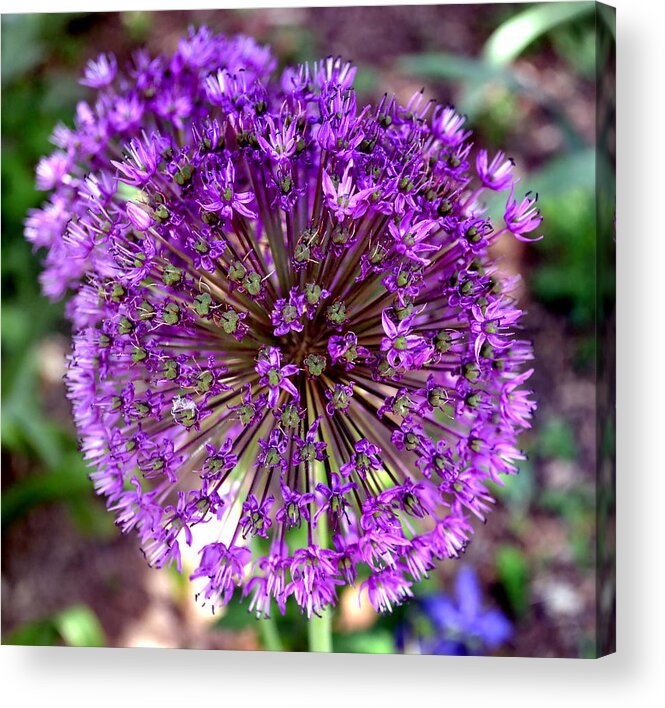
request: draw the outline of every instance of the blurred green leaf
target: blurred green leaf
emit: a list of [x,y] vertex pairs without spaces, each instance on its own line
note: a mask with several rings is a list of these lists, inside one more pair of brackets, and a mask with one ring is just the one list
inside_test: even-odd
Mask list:
[[380,84],[380,77],[377,71],[374,67],[368,65],[358,66],[358,71],[354,83],[355,90],[359,96],[365,96],[375,91]]
[[522,551],[514,546],[503,545],[497,549],[496,561],[497,575],[502,585],[515,616],[521,617],[525,614],[528,604],[528,595],[529,573],[527,561]]
[[596,152],[592,147],[567,153],[561,156],[553,158],[540,169],[529,176],[529,187],[532,191],[542,194],[549,200],[562,196],[575,189],[593,190],[595,186],[596,166]]
[[535,495],[535,479],[532,464],[528,461],[521,461],[519,465],[519,473],[506,479],[504,485],[492,484],[491,487],[493,493],[507,504],[511,512],[523,517],[527,512]]
[[402,71],[434,79],[444,79],[469,82],[494,82],[506,85],[516,89],[520,87],[520,83],[512,72],[508,69],[492,66],[482,60],[466,58],[458,55],[441,52],[439,53],[426,53],[403,56],[398,61],[398,66]]
[[48,646],[56,645],[64,642],[67,646],[82,647],[103,647],[107,643],[105,634],[94,612],[85,605],[74,605],[50,617],[26,623],[20,626],[3,639],[3,643],[13,645]]
[[510,69],[491,66],[484,61],[441,52],[442,53],[427,53],[401,57],[397,63],[398,68],[403,72],[436,81],[452,81],[461,83],[462,88],[457,109],[475,119],[487,103],[493,87],[500,87],[512,94],[520,93],[524,87]]
[[233,602],[225,606],[223,614],[217,621],[217,625],[220,629],[233,630],[242,630],[257,622],[255,616],[248,611],[247,603],[243,603],[239,602]]
[[593,488],[584,485],[580,485],[572,489],[565,490],[555,489],[548,489],[544,490],[539,501],[541,507],[546,510],[554,513],[565,518],[567,523],[571,523],[573,520],[581,518],[587,514],[593,514],[595,509],[595,500]]
[[578,567],[592,568],[594,563],[594,541],[593,532],[596,525],[596,518],[597,508],[594,488],[585,484],[580,484],[574,488],[565,490],[549,489],[544,491],[539,501],[542,508],[554,514],[564,520],[569,545],[574,557],[575,562]]
[[122,12],[120,16],[122,22],[133,42],[137,44],[141,44],[145,43],[149,32],[154,22],[154,15],[148,11],[136,11]]
[[[56,402],[54,396],[63,393],[60,383],[44,379],[38,372],[38,347],[34,344],[23,349],[15,349],[7,344],[8,336],[6,325],[3,321],[2,411],[1,432],[2,444],[11,450],[40,461],[44,467],[52,468],[60,464],[65,453],[76,449],[76,442],[69,414],[65,418],[45,409],[45,401]],[[57,355],[49,353],[42,353],[43,358]]]
[[597,58],[597,32],[594,23],[589,22],[581,25],[577,24],[566,24],[554,30],[550,35],[550,39],[557,54],[565,59],[571,71],[590,80],[594,79],[596,70]]
[[2,336],[3,348],[9,347],[12,350],[17,351],[23,347],[25,343],[29,341],[31,336],[32,322],[25,315],[21,308],[16,304],[3,303],[2,308]]
[[60,465],[51,471],[41,474],[34,474],[16,482],[3,492],[1,501],[2,515],[2,527],[5,528],[27,513],[31,509],[42,504],[73,499],[82,495],[92,495],[92,487],[87,475],[87,469],[79,453],[73,452],[66,456]]
[[53,623],[56,629],[68,646],[83,647],[103,647],[106,643],[105,634],[96,616],[91,609],[84,605],[77,605],[64,610],[53,618]]
[[2,34],[2,84],[8,83],[31,70],[43,60],[45,53],[45,49],[40,37],[41,27],[41,19],[39,15],[26,15],[3,15],[1,19]]
[[53,623],[46,621],[37,621],[22,624],[6,636],[3,636],[3,644],[11,645],[30,646],[53,646],[58,644],[60,639],[59,635]]
[[[539,260],[531,276],[531,284],[536,298],[552,311],[565,315],[569,323],[575,327],[588,327],[594,322],[596,299],[596,225],[594,191],[574,185],[581,173],[566,175],[564,170],[556,170],[560,175],[560,183],[558,188],[551,173],[535,181],[542,197],[540,204],[544,218],[542,229],[545,236],[538,248]],[[547,192],[551,188],[554,194]]]
[[19,353],[3,367],[2,378],[3,407],[2,428],[2,444],[14,450],[36,454],[48,467],[53,468],[61,463],[65,449],[71,445],[72,439],[62,427],[46,418],[41,409],[37,388],[37,376],[36,351],[32,349],[27,352]]
[[482,59],[473,59],[445,53],[424,53],[418,55],[402,56],[396,64],[401,71],[433,80],[457,81],[462,83],[463,90],[457,108],[473,119],[478,115],[492,93],[488,88],[492,86],[498,86],[516,94],[522,94],[543,107],[558,124],[565,137],[570,149],[576,150],[585,145],[577,130],[556,100],[544,91],[540,85],[517,73],[510,67],[493,65]]
[[568,460],[574,460],[577,456],[577,447],[574,430],[569,422],[562,418],[553,417],[546,420],[539,430],[538,439],[538,454],[547,458],[556,458]]
[[496,29],[487,42],[483,51],[483,55],[490,65],[497,66],[505,66],[515,59],[534,41],[559,25],[592,14],[595,10],[595,3],[589,2],[554,2],[552,3],[539,3],[511,17]]
[[68,516],[75,523],[78,530],[83,536],[98,539],[111,539],[119,533],[113,515],[109,514],[101,500],[93,497],[93,486],[88,479],[89,494],[84,493],[82,489],[69,496],[65,500]]
[[356,632],[348,634],[336,634],[334,641],[336,652],[349,653],[395,654],[395,643],[393,634],[391,632],[381,628],[377,628],[372,631],[360,632]]
[[36,455],[49,467],[57,466],[62,459],[65,436],[62,428],[45,418],[40,411],[31,406],[24,409],[15,405],[13,401],[5,408],[2,423],[2,444],[12,450]]
[[41,110],[48,115],[59,114],[66,106],[68,115],[66,122],[69,124],[72,122],[73,107],[88,95],[84,87],[80,85],[71,71],[53,70],[49,72],[48,83],[43,94]]

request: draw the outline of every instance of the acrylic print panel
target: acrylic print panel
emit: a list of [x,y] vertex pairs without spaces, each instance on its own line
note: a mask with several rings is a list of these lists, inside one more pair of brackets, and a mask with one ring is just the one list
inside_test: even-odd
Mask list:
[[614,329],[614,10],[592,2],[523,5],[446,5],[3,16],[3,126],[3,265],[3,643],[562,657],[594,657],[613,651]]

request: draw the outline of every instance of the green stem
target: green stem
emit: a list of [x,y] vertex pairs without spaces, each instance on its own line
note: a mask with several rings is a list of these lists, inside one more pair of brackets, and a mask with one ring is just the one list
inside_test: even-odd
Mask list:
[[[280,636],[276,621],[273,616],[262,618],[258,620],[258,629],[263,648],[268,651],[284,651],[284,646]],[[255,537],[252,542],[252,552],[258,556],[265,554],[265,549],[261,547],[261,538]]]
[[[330,653],[333,651],[332,634],[332,609],[323,610],[321,617],[313,616],[308,622],[308,643],[310,652]],[[318,521],[319,543],[321,548],[327,547],[328,541],[328,520],[326,514],[322,514]],[[321,462],[315,461],[313,464],[314,479],[318,483],[326,480],[325,469]]]
[[259,620],[259,629],[264,649],[270,651],[284,651],[284,647],[278,631],[275,619],[272,617]]
[[308,623],[308,634],[309,652],[315,652],[330,653],[333,651],[332,640],[332,611],[326,610],[321,617],[313,616]]

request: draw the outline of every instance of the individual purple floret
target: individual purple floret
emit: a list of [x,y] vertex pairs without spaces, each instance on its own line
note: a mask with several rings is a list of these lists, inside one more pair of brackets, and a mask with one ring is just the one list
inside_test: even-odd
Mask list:
[[506,228],[517,238],[522,241],[536,241],[542,239],[542,236],[531,238],[526,237],[523,235],[536,229],[542,221],[539,210],[534,206],[537,200],[537,195],[527,194],[523,200],[519,203],[514,198],[514,184],[506,207],[504,218]]
[[532,347],[517,334],[521,314],[510,292],[515,281],[501,275],[489,252],[499,233],[509,230],[520,238],[541,223],[530,197],[518,205],[511,189],[505,227],[497,232],[478,201],[485,189],[508,188],[510,171],[501,159],[478,158],[476,176],[465,118],[416,94],[405,107],[388,95],[376,106],[358,106],[353,86],[355,66],[335,58],[274,73],[276,63],[268,49],[245,37],[226,38],[202,28],[181,39],[172,57],[139,52],[126,68],[105,54],[86,66],[83,83],[96,91],[90,102],[78,105],[73,127],[58,126],[52,138],[57,150],[37,165],[37,187],[53,192],[41,209],[29,213],[24,234],[35,248],[45,248],[44,291],[52,300],[71,294],[67,310],[75,332],[66,385],[92,480],[124,530],[136,532],[151,565],[180,565],[186,545],[199,552],[200,564],[191,577],[202,599],[213,606],[228,603],[239,586],[257,615],[266,616],[292,598],[309,618],[336,603],[340,587],[363,582],[376,610],[388,610],[412,595],[411,586],[444,558],[458,557],[471,539],[471,516],[485,517],[493,502],[485,484],[517,471],[519,432],[529,426],[534,404],[525,387]]
[[89,87],[99,89],[104,87],[112,83],[115,77],[117,69],[117,63],[114,55],[108,55],[100,54],[97,60],[93,60],[89,61],[84,71],[84,78],[80,80],[80,83]]
[[488,163],[488,152],[482,148],[478,153],[476,160],[476,168],[480,179],[483,185],[488,188],[497,191],[501,191],[512,185],[514,179],[512,173],[515,163],[511,158],[506,158],[502,151],[498,151],[492,160]]

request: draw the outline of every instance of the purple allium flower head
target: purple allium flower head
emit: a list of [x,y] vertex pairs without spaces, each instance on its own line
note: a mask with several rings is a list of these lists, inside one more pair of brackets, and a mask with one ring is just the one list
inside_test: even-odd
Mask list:
[[[378,106],[358,107],[353,87],[356,68],[336,58],[288,69],[275,78],[271,52],[247,37],[225,38],[202,28],[183,38],[171,58],[139,52],[125,72],[107,55],[87,66],[83,82],[98,92],[91,103],[79,103],[73,128],[55,128],[56,151],[36,168],[38,187],[55,192],[26,218],[26,239],[46,251],[43,289],[54,300],[72,291],[68,311],[75,333],[66,386],[95,489],[106,498],[122,530],[136,532],[152,565],[181,563],[183,547],[198,551],[199,564],[191,577],[203,599],[213,605],[228,603],[239,585],[257,616],[284,609],[290,596],[309,617],[336,603],[339,586],[363,581],[376,610],[388,610],[412,594],[410,587],[443,558],[460,556],[471,536],[470,515],[484,516],[493,501],[484,484],[516,471],[518,433],[529,426],[534,405],[524,387],[532,348],[516,334],[521,314],[488,251],[498,234],[479,206],[478,195],[506,177],[505,165],[478,160],[479,184],[470,171],[470,134],[451,106],[434,108],[419,92],[405,107],[387,95]],[[517,206],[512,191],[505,220],[518,237],[540,224],[529,199]]]

